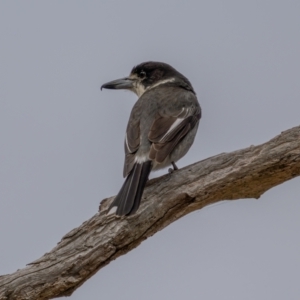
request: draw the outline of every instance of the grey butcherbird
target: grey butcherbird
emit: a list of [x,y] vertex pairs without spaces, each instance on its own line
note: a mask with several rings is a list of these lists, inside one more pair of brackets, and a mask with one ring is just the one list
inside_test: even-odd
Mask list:
[[185,155],[193,143],[197,130],[201,114],[201,109],[192,86],[188,79],[168,64],[157,62],[144,62],[133,68],[129,76],[103,84],[101,88],[112,89],[125,89],[133,91],[139,98],[133,107],[130,116],[127,127],[125,141],[125,161],[123,174],[126,179],[121,189],[109,207],[109,211],[115,207],[115,213],[120,216],[125,215],[131,215],[135,213],[139,207],[144,188],[151,170],[156,170],[171,165],[177,170],[175,163]]

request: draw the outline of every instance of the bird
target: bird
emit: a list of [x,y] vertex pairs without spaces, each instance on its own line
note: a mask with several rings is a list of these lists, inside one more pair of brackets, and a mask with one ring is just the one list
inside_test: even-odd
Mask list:
[[135,214],[139,208],[144,189],[151,171],[157,170],[173,165],[172,172],[177,170],[176,162],[188,152],[194,141],[201,116],[201,108],[194,90],[189,80],[169,64],[161,62],[148,61],[133,67],[129,76],[102,84],[101,89],[121,89],[133,92],[139,97],[132,109],[127,126],[124,143],[125,153],[125,159],[123,171],[123,175],[126,179],[119,192],[108,208],[108,214],[114,213],[119,216],[129,216]]

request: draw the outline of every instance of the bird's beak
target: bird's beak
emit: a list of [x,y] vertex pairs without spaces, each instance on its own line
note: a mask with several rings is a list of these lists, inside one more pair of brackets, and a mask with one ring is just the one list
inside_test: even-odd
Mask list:
[[127,77],[123,78],[111,81],[102,85],[101,88],[102,91],[102,88],[109,89],[132,89],[133,87],[133,82],[134,80]]

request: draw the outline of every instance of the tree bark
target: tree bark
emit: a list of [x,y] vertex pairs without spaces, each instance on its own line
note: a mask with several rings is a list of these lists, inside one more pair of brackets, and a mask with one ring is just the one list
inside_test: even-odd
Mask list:
[[151,180],[146,187],[140,208],[135,215],[128,217],[118,217],[114,215],[106,215],[109,204],[113,198],[104,199],[100,205],[99,212],[80,226],[66,234],[53,250],[25,267],[11,274],[0,276],[0,300],[23,299],[50,299],[61,296],[71,295],[75,290],[100,269],[118,257],[138,246],[141,242],[181,217],[193,211],[222,200],[232,200],[244,198],[258,198],[267,190],[290,179],[300,175],[300,125],[286,131],[264,144],[228,153],[224,153],[193,164],[167,175]]

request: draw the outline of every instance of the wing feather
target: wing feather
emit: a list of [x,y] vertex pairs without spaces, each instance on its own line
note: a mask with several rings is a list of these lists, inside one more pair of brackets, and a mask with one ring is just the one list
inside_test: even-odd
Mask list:
[[[127,127],[124,144],[125,154],[125,158],[123,172],[123,176],[125,177],[129,174],[132,169],[134,165],[135,154],[138,150],[140,146],[140,123],[139,119],[135,120],[136,119],[131,119],[127,126]],[[135,122],[132,121],[134,120]]]
[[175,114],[178,116],[158,116],[154,121],[149,132],[148,138],[152,143],[149,155],[150,159],[157,161],[158,163],[162,163],[166,158],[174,149],[176,146],[186,135],[197,123],[201,116],[201,112],[199,106],[193,109],[189,108],[182,109],[179,113]]

